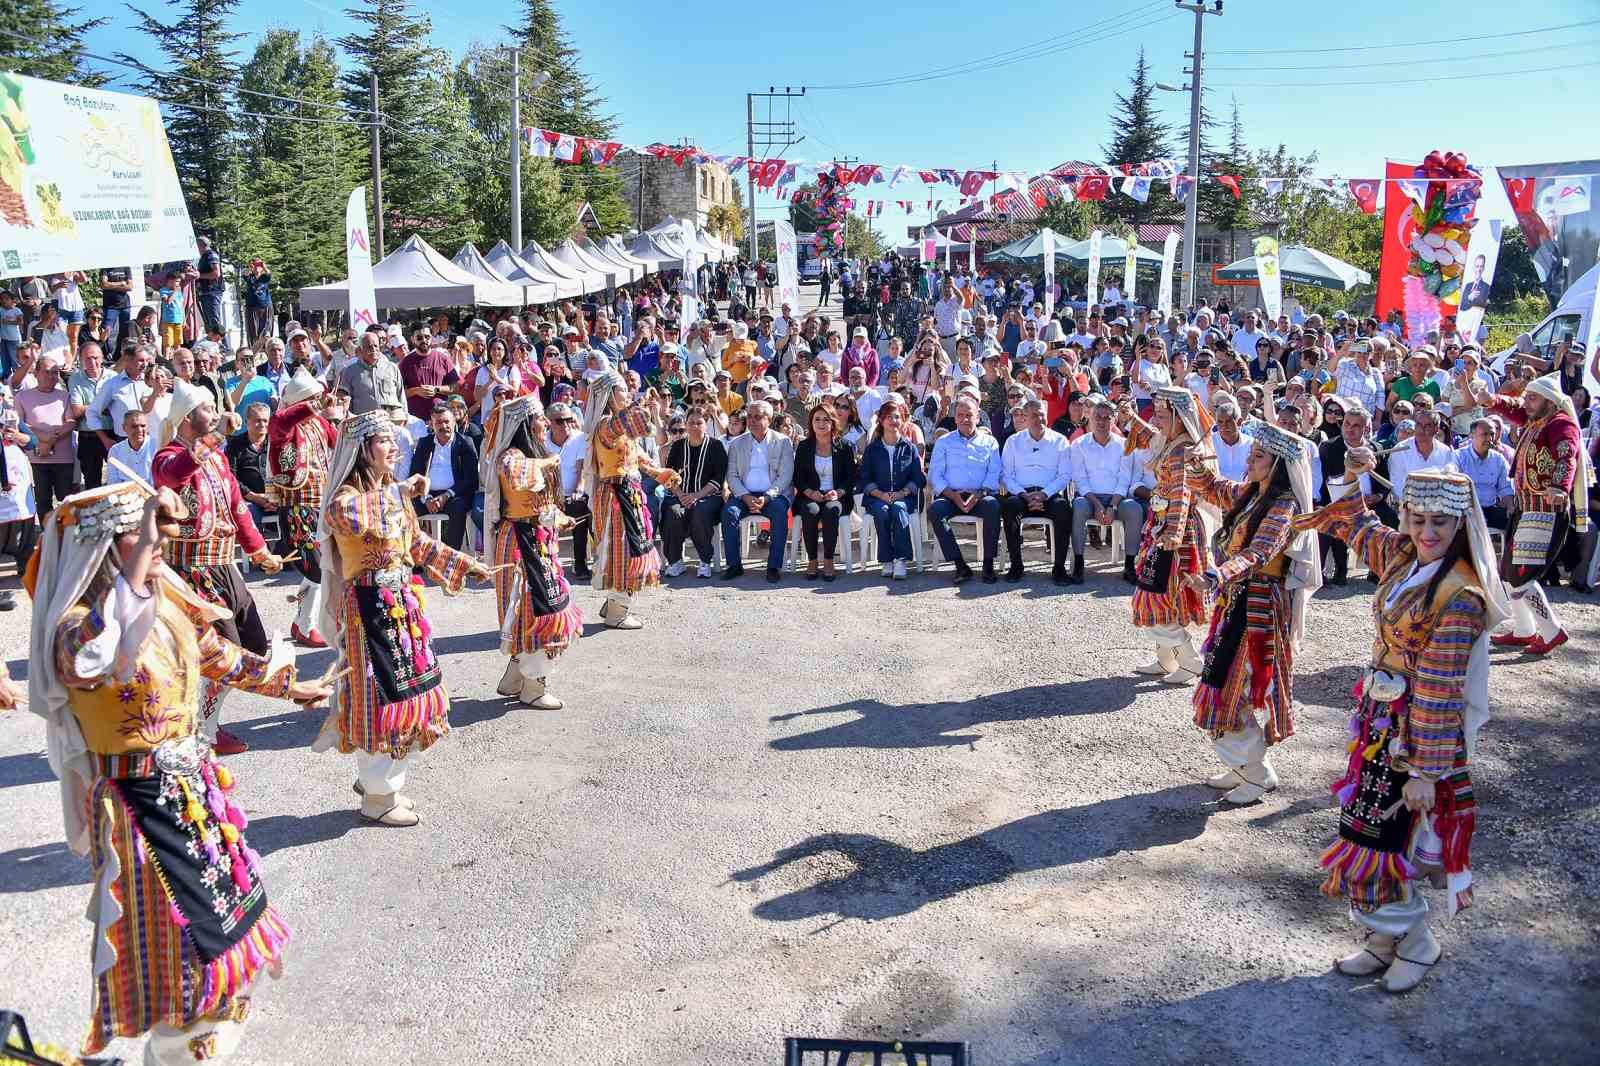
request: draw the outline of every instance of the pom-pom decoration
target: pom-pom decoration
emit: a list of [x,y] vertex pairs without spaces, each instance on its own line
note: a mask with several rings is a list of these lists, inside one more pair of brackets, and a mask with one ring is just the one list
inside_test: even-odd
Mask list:
[[[1406,293],[1409,319],[1438,320],[1455,316],[1459,307],[1473,215],[1482,190],[1480,171],[1470,165],[1465,154],[1434,150],[1412,172],[1423,199],[1419,204],[1413,196]],[[1424,308],[1415,305],[1428,300],[1434,305]]]

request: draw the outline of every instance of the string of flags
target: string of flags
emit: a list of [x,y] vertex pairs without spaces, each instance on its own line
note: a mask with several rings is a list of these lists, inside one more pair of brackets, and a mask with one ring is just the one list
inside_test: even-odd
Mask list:
[[[1147,202],[1156,182],[1167,182],[1174,198],[1184,203],[1202,179],[1216,182],[1240,200],[1248,178],[1233,174],[1183,175],[1171,159],[1119,164],[1072,164],[1039,174],[1015,170],[968,170],[840,163],[714,154],[692,145],[651,144],[639,147],[528,126],[522,132],[532,155],[564,162],[609,166],[621,150],[645,154],[680,165],[715,162],[734,175],[748,171],[756,186],[782,200],[801,202],[815,193],[809,186],[820,173],[827,172],[839,187],[887,185],[890,189],[911,178],[927,186],[954,185],[960,207],[985,199],[994,211],[1010,211],[1024,198],[1040,211],[1052,200],[1104,201],[1114,191],[1140,202]],[[1401,178],[1357,178],[1312,177],[1297,179],[1333,195],[1342,187],[1365,214],[1377,212],[1380,191],[1391,181],[1404,196],[1421,205],[1426,201],[1428,182]],[[891,204],[909,213],[919,201],[900,199],[846,199],[848,208],[862,208],[868,218],[879,216]],[[1289,179],[1272,175],[1254,180],[1268,198],[1283,194]],[[930,213],[942,210],[945,199],[931,199],[921,202]],[[1481,177],[1451,179],[1445,183],[1481,185]],[[981,195],[985,185],[993,190],[989,196]]]

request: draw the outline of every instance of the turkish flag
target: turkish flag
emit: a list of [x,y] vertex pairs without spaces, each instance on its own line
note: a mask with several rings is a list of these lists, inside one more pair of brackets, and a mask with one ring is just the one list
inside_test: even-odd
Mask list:
[[939,181],[939,177],[936,172],[927,170],[920,170],[917,172],[920,179],[926,184],[934,184]]
[[968,197],[974,196],[981,187],[985,180],[981,171],[967,171],[963,177],[959,186],[961,194]]
[[1378,190],[1381,179],[1372,178],[1352,179],[1348,181],[1348,187],[1359,208],[1366,214],[1375,214],[1378,206]]
[[1043,188],[1039,187],[1034,187],[1029,190],[1029,196],[1035,207],[1042,210],[1046,207],[1047,201],[1047,197]]
[[781,175],[784,168],[784,160],[779,158],[764,160],[760,165],[757,182],[764,189],[770,189]]
[[1412,211],[1413,203],[1408,197],[1399,193],[1393,179],[1410,179],[1415,168],[1413,164],[1389,161],[1385,174],[1389,182],[1384,199],[1384,228],[1377,288],[1375,313],[1382,320],[1390,310],[1404,311],[1404,279],[1410,256],[1409,243],[1415,229]]
[[1104,201],[1109,187],[1109,179],[1101,175],[1081,175],[1077,183],[1077,200]]
[[654,144],[647,146],[646,151],[658,159],[662,159],[666,158],[670,150],[667,146],[660,144]]
[[1519,214],[1532,213],[1536,178],[1504,178],[1503,183],[1506,194],[1515,213]]
[[1235,200],[1241,199],[1241,191],[1239,181],[1239,177],[1234,175],[1216,175],[1216,180],[1225,187],[1229,189]]

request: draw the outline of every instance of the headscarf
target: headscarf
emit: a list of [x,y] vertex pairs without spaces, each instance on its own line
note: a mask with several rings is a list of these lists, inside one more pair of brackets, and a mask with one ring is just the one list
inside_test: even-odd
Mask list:
[[484,438],[479,474],[485,497],[483,528],[487,531],[486,536],[492,538],[501,511],[501,494],[498,466],[501,457],[517,438],[519,429],[527,425],[529,419],[544,410],[536,394],[527,394],[502,403],[496,407]]
[[[1264,422],[1252,427],[1253,440],[1278,462],[1287,464],[1287,471],[1298,514],[1310,513],[1314,505],[1311,459],[1315,445],[1306,438]],[[1291,563],[1284,585],[1292,593],[1291,638],[1297,648],[1303,635],[1306,610],[1312,594],[1323,585],[1322,562],[1318,536],[1314,530],[1303,530],[1293,534],[1285,552]]]
[[[1574,528],[1579,532],[1587,531],[1589,510],[1588,487],[1592,471],[1587,448],[1580,429],[1576,470],[1571,497],[1575,512]],[[1526,391],[1537,395],[1551,403],[1577,427],[1578,423],[1575,407],[1570,396],[1561,389],[1560,373],[1551,373],[1535,379],[1528,385]]]
[[[346,419],[340,428],[337,446],[331,458],[317,534],[322,571],[324,594],[320,623],[321,632],[332,634],[338,633],[345,585],[341,555],[329,519],[336,493],[354,473],[362,450],[369,439],[382,432],[395,433],[395,425],[390,414],[381,407]],[[338,658],[334,667],[335,674],[346,665],[342,640],[334,640]]]
[[601,423],[611,416],[611,400],[615,389],[626,386],[622,375],[614,369],[604,369],[590,382],[584,416],[583,430],[586,436],[587,450],[584,472],[585,490],[591,501],[595,498],[600,479],[596,451],[597,444],[596,435]]

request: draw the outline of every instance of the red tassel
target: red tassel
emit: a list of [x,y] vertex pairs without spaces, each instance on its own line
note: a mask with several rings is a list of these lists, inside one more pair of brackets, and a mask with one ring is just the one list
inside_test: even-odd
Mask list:
[[1272,668],[1267,656],[1267,634],[1252,632],[1247,636],[1247,642],[1251,672],[1251,707],[1263,706],[1272,675]]

